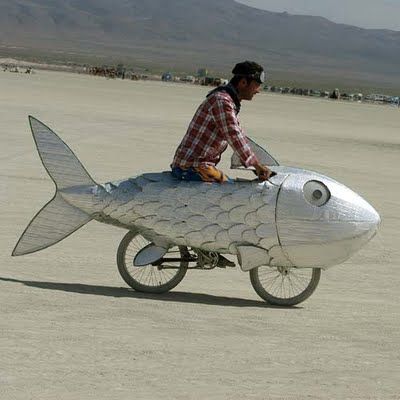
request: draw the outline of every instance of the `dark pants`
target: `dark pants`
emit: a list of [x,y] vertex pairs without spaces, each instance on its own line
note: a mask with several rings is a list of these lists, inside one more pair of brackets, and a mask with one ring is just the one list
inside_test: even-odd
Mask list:
[[192,181],[200,181],[204,180],[201,177],[199,173],[198,173],[192,168],[185,170],[179,167],[173,167],[172,170],[172,174],[175,178],[179,180]]

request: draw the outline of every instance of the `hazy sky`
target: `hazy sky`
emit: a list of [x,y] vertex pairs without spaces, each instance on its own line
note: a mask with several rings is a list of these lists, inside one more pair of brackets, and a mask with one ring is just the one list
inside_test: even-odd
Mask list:
[[400,0],[235,0],[248,5],[276,12],[281,12],[286,11],[291,14],[300,14],[321,16],[338,23],[343,23],[368,28],[382,28],[400,31]]

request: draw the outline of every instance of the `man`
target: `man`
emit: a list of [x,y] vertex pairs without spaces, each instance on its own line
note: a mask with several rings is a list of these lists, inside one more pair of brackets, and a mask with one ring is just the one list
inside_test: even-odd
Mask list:
[[197,110],[182,141],[177,149],[171,166],[173,175],[178,179],[222,183],[230,180],[223,172],[216,168],[222,154],[229,144],[238,155],[243,165],[247,167],[254,167],[259,180],[264,181],[274,174],[269,168],[261,164],[249,146],[247,139],[239,123],[237,116],[240,110],[242,100],[252,100],[255,94],[259,93],[260,85],[265,81],[265,75],[262,66],[254,62],[247,61],[236,64],[232,71],[233,76],[228,85],[219,87],[210,92]]

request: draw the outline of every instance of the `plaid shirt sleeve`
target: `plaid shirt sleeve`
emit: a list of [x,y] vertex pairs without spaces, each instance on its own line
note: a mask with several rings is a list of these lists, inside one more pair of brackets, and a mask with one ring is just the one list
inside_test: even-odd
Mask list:
[[257,158],[251,149],[241,127],[240,127],[233,103],[218,95],[212,109],[212,114],[219,132],[239,156],[242,163],[245,167],[253,166],[258,162]]

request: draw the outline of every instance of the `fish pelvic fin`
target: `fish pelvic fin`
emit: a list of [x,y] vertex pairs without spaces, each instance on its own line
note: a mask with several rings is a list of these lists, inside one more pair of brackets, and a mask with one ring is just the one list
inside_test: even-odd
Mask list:
[[73,233],[92,219],[92,216],[73,206],[66,202],[58,192],[57,192],[52,200],[45,205],[35,216],[31,221],[21,236],[12,253],[13,256],[18,256],[35,252],[46,248],[57,243]]

